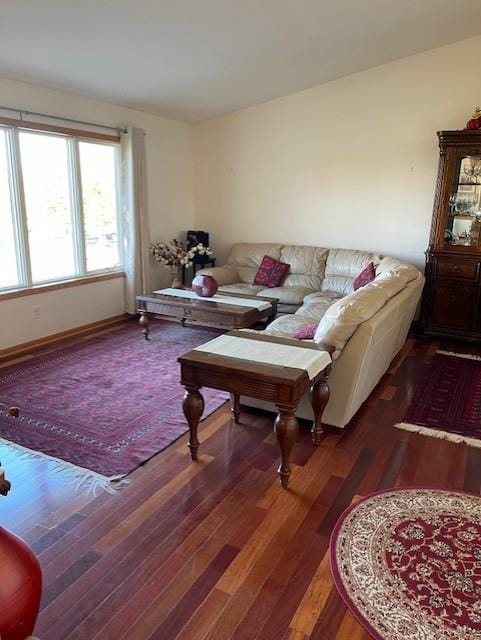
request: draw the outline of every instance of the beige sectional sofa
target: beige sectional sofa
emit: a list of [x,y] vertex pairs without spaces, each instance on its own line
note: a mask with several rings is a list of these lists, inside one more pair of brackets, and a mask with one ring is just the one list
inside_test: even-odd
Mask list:
[[[237,243],[231,250],[226,265],[198,272],[212,275],[216,278],[221,292],[231,292],[275,297],[279,299],[279,315],[265,330],[268,334],[289,337],[298,329],[309,324],[318,324],[314,341],[333,344],[336,348],[330,380],[331,396],[323,417],[323,422],[342,428],[348,423],[376,385],[404,344],[422,292],[425,277],[416,268],[395,259],[364,251],[278,244]],[[252,283],[264,254],[288,263],[291,269],[280,287],[266,288]],[[376,266],[376,277],[374,281],[354,292],[353,281],[370,261]],[[307,397],[299,405],[298,416],[312,420],[312,411]],[[243,404],[274,410],[272,406],[244,397]]]

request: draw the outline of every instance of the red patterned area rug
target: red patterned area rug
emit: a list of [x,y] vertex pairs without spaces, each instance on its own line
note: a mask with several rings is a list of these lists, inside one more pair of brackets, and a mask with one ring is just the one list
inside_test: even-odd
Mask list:
[[439,351],[426,368],[416,387],[404,421],[394,426],[433,437],[446,439],[456,442],[463,442],[474,447],[481,447],[481,358],[477,356]]
[[451,491],[412,488],[389,490],[368,496],[344,512],[333,530],[330,548],[331,571],[337,589],[350,611],[369,634],[376,640],[480,640],[481,634],[481,496]]
[[[175,323],[164,321],[153,325],[149,342],[144,339],[136,323],[30,360],[0,369],[0,396],[3,402],[21,407],[20,417],[15,419],[0,413],[0,435],[4,443],[20,447],[20,453],[54,457],[78,481],[109,488],[111,481],[119,480],[184,434],[188,429],[181,407],[184,390],[179,382],[180,372],[176,357],[219,335],[220,331],[207,328],[183,327]],[[227,393],[205,389],[205,418],[228,399]]]

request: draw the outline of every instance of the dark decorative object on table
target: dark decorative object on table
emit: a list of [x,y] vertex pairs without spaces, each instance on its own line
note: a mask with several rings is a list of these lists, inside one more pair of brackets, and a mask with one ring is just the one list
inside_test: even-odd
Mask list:
[[[215,259],[209,249],[209,253],[196,253],[191,260],[191,265],[187,265],[182,266],[182,284],[188,286],[192,279],[195,278],[196,271],[202,268],[209,267],[215,267],[216,259]],[[186,247],[189,249],[200,244],[204,247],[209,248],[209,233],[201,230],[188,230],[186,236]]]
[[213,276],[207,275],[198,275],[193,278],[192,284],[192,288],[194,292],[198,295],[202,297],[210,297],[214,296],[217,291],[218,287],[217,282]]
[[[187,230],[186,243],[187,249],[190,249],[194,246],[201,244],[205,247],[209,247],[209,233],[204,231],[198,230]],[[210,261],[210,257],[207,255],[202,255],[198,254],[194,256],[193,261],[196,264],[204,264]]]

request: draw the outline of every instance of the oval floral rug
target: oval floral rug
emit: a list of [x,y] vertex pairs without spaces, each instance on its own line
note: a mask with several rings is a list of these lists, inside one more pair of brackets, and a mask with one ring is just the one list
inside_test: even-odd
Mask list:
[[377,640],[481,640],[481,497],[461,492],[414,488],[410,489],[394,489],[370,495],[350,507],[341,516],[332,533],[330,551],[331,570],[336,587],[349,609],[363,627]]

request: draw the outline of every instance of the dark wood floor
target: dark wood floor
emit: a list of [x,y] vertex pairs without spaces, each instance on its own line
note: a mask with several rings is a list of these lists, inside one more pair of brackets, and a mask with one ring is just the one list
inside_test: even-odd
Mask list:
[[44,576],[43,602],[35,634],[43,640],[256,640],[361,640],[369,637],[346,611],[331,582],[327,554],[330,532],[340,513],[357,497],[382,488],[417,485],[481,490],[481,450],[394,429],[393,424],[403,418],[417,376],[439,346],[437,342],[410,340],[346,432],[326,435],[320,448],[312,449],[307,431],[302,434],[294,452],[295,467],[289,490],[281,490],[277,478],[278,450],[272,435],[272,417],[244,412],[241,425],[233,426],[227,404],[202,424],[200,462],[191,464],[184,437],[132,474],[132,483],[114,496],[104,493],[95,497],[66,483],[53,462],[16,460],[15,452],[2,445],[0,457],[14,488],[8,497],[0,500],[0,523],[26,538],[40,558]]

